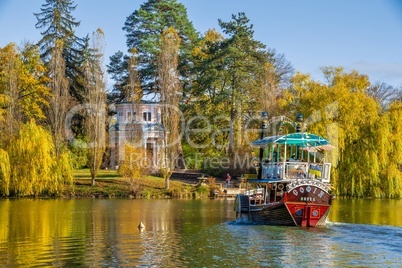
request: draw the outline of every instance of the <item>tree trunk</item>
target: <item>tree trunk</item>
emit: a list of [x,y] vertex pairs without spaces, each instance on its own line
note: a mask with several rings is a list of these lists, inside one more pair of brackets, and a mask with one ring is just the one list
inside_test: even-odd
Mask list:
[[229,156],[233,156],[235,148],[234,143],[235,145],[235,139],[234,135],[235,129],[235,118],[236,112],[234,107],[232,107],[230,111],[230,120],[229,145]]

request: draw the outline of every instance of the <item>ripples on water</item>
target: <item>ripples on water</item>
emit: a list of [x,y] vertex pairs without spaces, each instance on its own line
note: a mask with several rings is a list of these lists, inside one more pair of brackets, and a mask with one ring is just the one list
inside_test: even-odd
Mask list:
[[223,267],[223,263],[228,267],[354,267],[401,267],[402,259],[401,249],[402,245],[402,228],[349,224],[329,223],[327,227],[321,228],[308,228],[284,227],[238,224],[231,222],[206,229],[191,235],[188,239],[188,247],[194,248],[194,253],[188,254],[188,262],[197,263],[196,267]]
[[[120,200],[113,201],[109,200],[82,201],[52,203],[48,201],[39,202],[9,203],[5,206],[0,200],[0,212],[3,217],[0,223],[0,267],[164,267],[402,267],[402,228],[392,226],[343,223],[328,223],[325,227],[311,228],[287,227],[239,224],[233,221],[232,202],[222,201],[164,201],[148,200],[144,201]],[[142,231],[137,229],[138,221],[143,221],[147,227]]]
[[[322,266],[327,267],[348,267],[356,265],[360,267],[378,267],[392,265],[399,266],[402,261],[402,256],[400,252],[402,231],[400,228],[362,225],[329,223],[326,227],[320,228],[296,228],[261,226],[254,226],[246,228],[242,226],[237,226],[232,229],[230,225],[229,228],[235,235],[234,242],[244,236],[248,236],[250,240],[244,243],[246,247],[255,246],[255,250],[251,251],[243,256],[247,258],[250,253],[249,258],[253,260],[253,265],[271,266],[312,267]],[[265,256],[266,261],[261,263]]]

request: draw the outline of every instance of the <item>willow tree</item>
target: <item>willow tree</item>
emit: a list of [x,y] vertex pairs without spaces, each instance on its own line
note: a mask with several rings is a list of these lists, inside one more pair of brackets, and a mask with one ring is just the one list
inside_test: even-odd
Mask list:
[[283,102],[288,104],[283,109],[303,113],[308,122],[308,130],[329,138],[336,147],[332,154],[337,154],[333,162],[333,184],[338,195],[361,197],[378,197],[382,195],[382,186],[379,176],[381,165],[381,158],[378,152],[378,148],[380,139],[378,129],[380,122],[380,104],[366,92],[370,85],[368,77],[353,71],[346,74],[342,68],[327,67],[322,70],[327,80],[326,84],[312,81],[309,76],[299,74],[294,77],[291,89],[284,95]]
[[355,196],[359,197],[368,196],[378,196],[378,188],[380,184],[379,177],[379,160],[377,152],[377,147],[378,139],[376,126],[379,122],[380,106],[376,100],[367,94],[370,84],[367,76],[359,74],[355,71],[348,73],[344,73],[342,68],[324,68],[323,72],[328,81],[329,91],[335,96],[338,103],[338,114],[336,118],[340,130],[338,135],[339,145],[339,179],[337,187],[341,195]]
[[402,103],[399,101],[393,101],[389,106],[387,110],[383,115],[378,130],[384,134],[379,136],[380,142],[379,151],[382,152],[381,156],[380,180],[382,184],[383,196],[389,198],[401,198],[402,196],[402,127],[400,123],[402,119]]
[[11,170],[10,161],[9,157],[8,152],[0,148],[0,194],[4,196],[8,196],[9,195],[9,191]]
[[99,28],[92,36],[92,46],[87,45],[85,57],[83,62],[84,86],[84,93],[83,95],[86,103],[85,124],[85,132],[88,143],[88,166],[90,170],[92,185],[95,185],[95,180],[99,169],[101,165],[106,146],[106,85],[104,73],[102,66],[104,51],[104,32]]
[[17,136],[14,137],[6,150],[8,151],[10,167],[9,182],[9,188],[3,190],[3,194],[8,192],[10,196],[37,196],[42,194],[55,195],[59,195],[63,189],[64,185],[72,183],[71,167],[69,165],[68,155],[64,154],[60,156],[55,155],[54,145],[52,137],[49,132],[42,127],[37,125],[32,120],[22,126]]
[[9,195],[10,182],[11,176],[11,166],[8,147],[13,139],[18,134],[21,124],[32,119],[45,119],[43,109],[47,104],[46,100],[49,95],[49,90],[44,84],[46,78],[44,75],[45,68],[39,57],[39,51],[32,45],[26,44],[21,51],[16,45],[11,43],[5,47],[0,49],[0,129],[3,134],[0,138],[0,190],[3,195]]
[[169,180],[174,170],[176,161],[179,154],[179,146],[181,137],[179,132],[180,116],[178,112],[178,107],[179,101],[182,95],[181,87],[178,70],[178,57],[180,38],[176,30],[172,28],[169,28],[161,34],[161,42],[160,51],[158,59],[158,85],[160,89],[161,116],[164,133],[161,160],[161,173],[165,181],[165,188],[169,190]]

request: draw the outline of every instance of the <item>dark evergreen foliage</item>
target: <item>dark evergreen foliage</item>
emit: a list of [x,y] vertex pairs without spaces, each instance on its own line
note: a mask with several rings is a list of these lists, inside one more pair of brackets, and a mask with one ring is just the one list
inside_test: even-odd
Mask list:
[[61,40],[64,46],[63,51],[63,57],[66,64],[66,76],[69,80],[70,86],[70,93],[76,100],[81,101],[82,86],[79,79],[82,75],[79,69],[80,64],[82,60],[82,54],[84,43],[84,39],[80,38],[75,35],[74,29],[80,25],[71,14],[76,8],[76,6],[72,0],[46,0],[46,3],[42,5],[39,13],[34,13],[37,19],[36,28],[41,30],[42,38],[38,43],[41,53],[42,60],[47,64],[50,60],[51,52],[55,47],[57,40]]
[[129,51],[136,49],[138,53],[140,66],[139,75],[142,82],[143,89],[145,93],[158,92],[157,83],[156,56],[160,47],[160,38],[163,31],[170,27],[174,28],[178,33],[181,40],[179,51],[179,65],[178,67],[184,89],[188,89],[190,83],[192,58],[191,51],[197,40],[198,36],[192,24],[188,19],[185,6],[175,0],[148,0],[137,10],[132,13],[127,19],[123,28],[126,33],[127,40],[126,42]]
[[107,65],[107,69],[110,76],[114,81],[112,92],[108,93],[108,102],[114,103],[122,101],[124,97],[124,88],[127,83],[128,75],[128,58],[124,55],[122,51],[118,51],[113,55],[109,58],[111,62]]

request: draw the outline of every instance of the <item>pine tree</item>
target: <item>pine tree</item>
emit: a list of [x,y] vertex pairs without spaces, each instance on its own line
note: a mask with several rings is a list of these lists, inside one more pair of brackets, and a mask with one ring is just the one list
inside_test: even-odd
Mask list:
[[130,70],[128,70],[129,64],[127,58],[122,51],[118,51],[113,55],[109,58],[111,60],[107,66],[107,71],[111,77],[115,82],[113,86],[112,92],[108,94],[108,101],[112,103],[117,103],[121,101],[126,98],[126,90],[128,82],[128,74]]
[[41,30],[42,38],[38,43],[41,53],[41,57],[46,64],[49,64],[54,50],[60,41],[63,45],[62,56],[66,66],[65,71],[65,75],[69,81],[69,92],[77,101],[82,99],[81,93],[82,87],[79,83],[79,77],[81,76],[79,68],[82,57],[83,45],[83,39],[76,36],[74,30],[74,29],[80,25],[71,14],[76,8],[76,6],[72,0],[46,0],[46,3],[42,5],[41,12],[39,13],[34,13],[37,19],[36,28]]
[[[142,87],[145,93],[159,92],[157,81],[157,58],[160,48],[160,39],[162,34],[167,28],[172,27],[177,31],[180,38],[179,59],[179,64],[178,68],[182,85],[186,91],[189,87],[191,72],[190,64],[191,60],[191,51],[193,46],[197,40],[197,34],[191,22],[188,20],[186,8],[175,0],[148,0],[137,10],[132,13],[127,19],[123,28],[126,33],[128,50],[131,51],[135,48],[138,54],[139,74],[141,79]],[[110,73],[121,71],[121,68],[108,68]],[[116,58],[120,58],[116,53]],[[114,74],[116,77],[120,75]]]
[[[246,128],[252,127],[254,114],[259,114],[261,110],[270,112],[278,107],[278,99],[283,90],[290,84],[290,78],[293,74],[293,68],[283,55],[277,53],[273,50],[265,50],[265,46],[254,39],[252,26],[244,13],[232,16],[232,21],[227,23],[220,21],[221,26],[228,37],[224,38],[222,34],[215,30],[208,30],[201,38],[197,45],[193,50],[194,64],[194,78],[191,94],[188,98],[188,105],[183,105],[187,119],[200,115],[204,116],[206,120],[191,120],[190,129],[203,129],[204,131],[190,131],[186,133],[189,144],[199,152],[207,155],[211,154],[215,156],[219,154],[227,156],[228,146],[232,153],[248,152],[247,141],[254,138],[255,133],[248,132]],[[214,134],[210,136],[206,130],[212,127]]]
[[232,21],[228,22],[219,21],[220,26],[229,37],[221,43],[217,58],[222,64],[219,69],[223,70],[223,78],[225,82],[224,94],[226,95],[229,118],[229,156],[235,152],[235,133],[239,132],[238,142],[242,135],[241,124],[237,126],[238,130],[236,132],[236,121],[242,116],[243,111],[247,111],[253,107],[258,100],[257,98],[260,87],[258,83],[258,77],[261,77],[266,59],[265,45],[258,41],[254,40],[254,36],[253,26],[250,22],[244,12],[237,15],[232,15]]

